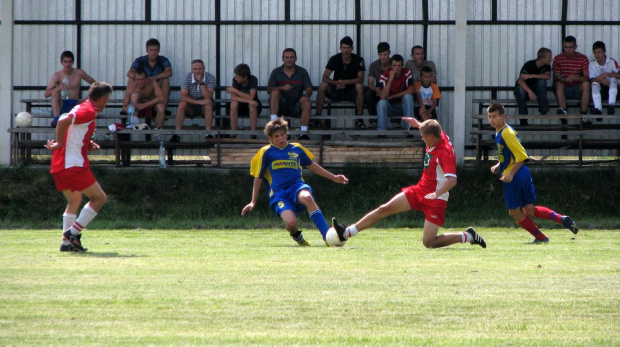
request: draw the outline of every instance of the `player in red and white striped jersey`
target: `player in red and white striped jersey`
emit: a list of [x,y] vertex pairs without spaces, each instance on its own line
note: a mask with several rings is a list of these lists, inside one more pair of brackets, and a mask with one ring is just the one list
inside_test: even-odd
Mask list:
[[[90,87],[86,101],[74,107],[70,112],[59,119],[56,130],[56,139],[47,141],[46,148],[53,151],[50,171],[56,184],[57,190],[62,192],[67,201],[67,206],[63,215],[63,240],[59,251],[87,251],[81,244],[81,231],[97,214],[107,200],[107,196],[91,172],[87,152],[100,148],[98,144],[92,141],[91,137],[95,129],[96,115],[106,107],[113,89],[110,84],[103,82],[95,82]],[[82,202],[82,193],[88,197],[89,201],[77,217],[77,212]]]

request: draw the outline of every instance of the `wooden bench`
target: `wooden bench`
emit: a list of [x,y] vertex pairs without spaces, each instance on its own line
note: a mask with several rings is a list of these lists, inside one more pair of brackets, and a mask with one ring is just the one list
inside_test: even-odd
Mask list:
[[[472,99],[473,104],[478,104],[478,114],[483,114],[490,105],[494,103],[500,103],[506,108],[518,108],[518,104],[516,99],[486,99],[476,98],[478,99]],[[548,103],[549,111],[548,115],[554,114],[555,116],[556,110],[553,108],[557,109],[559,107],[556,99],[548,99]],[[577,107],[581,105],[579,100],[568,99],[570,100],[566,100],[566,107]],[[538,101],[527,101],[527,108],[538,108]],[[603,108],[609,106],[607,102],[603,102]],[[615,104],[616,108],[620,106],[620,100]],[[593,103],[590,103],[589,107],[593,107]],[[604,115],[606,113],[604,109],[603,111]]]
[[[583,149],[620,149],[620,115],[597,115],[596,118],[611,119],[617,122],[610,124],[596,124],[588,125],[584,124],[583,115],[571,114],[568,115],[537,115],[533,116],[515,115],[506,116],[506,120],[515,119],[525,119],[529,120],[546,119],[561,119],[578,120],[578,124],[568,125],[552,124],[530,125],[523,126],[519,125],[512,125],[519,134],[523,145],[526,149],[578,149],[579,166],[583,166]],[[474,129],[469,133],[475,137],[476,158],[478,162],[483,159],[488,160],[488,152],[495,149],[495,142],[494,138],[496,131],[485,121],[488,115],[478,114],[473,116],[475,122]],[[560,139],[531,139],[532,136],[558,136],[567,137]]]

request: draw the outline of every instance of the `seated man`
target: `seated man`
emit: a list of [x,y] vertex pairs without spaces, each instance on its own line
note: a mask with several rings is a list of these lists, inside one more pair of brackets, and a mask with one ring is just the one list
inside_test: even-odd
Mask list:
[[[515,84],[515,89],[514,94],[518,104],[519,115],[528,115],[527,100],[538,101],[539,111],[541,115],[545,115],[549,112],[547,93],[547,82],[551,76],[551,68],[550,64],[552,60],[552,51],[545,47],[538,49],[537,59],[527,61],[521,69],[519,77]],[[520,125],[528,125],[527,119],[520,119]]]
[[[206,131],[205,139],[214,138],[210,133],[212,126],[214,101],[212,97],[215,89],[215,77],[211,73],[205,72],[205,66],[203,60],[196,59],[191,62],[191,72],[186,74],[181,84],[180,101],[177,111],[176,120],[176,130],[182,129],[183,123],[185,117],[192,118],[199,116],[204,116]],[[170,141],[173,142],[180,142],[180,136],[174,135]]]
[[49,84],[44,93],[45,98],[51,97],[52,114],[53,118],[50,125],[55,128],[61,114],[69,112],[74,106],[78,104],[80,97],[80,93],[81,79],[91,84],[96,81],[91,77],[82,69],[73,68],[74,60],[74,54],[70,51],[65,51],[61,53],[60,62],[63,68],[53,74]]
[[434,62],[429,60],[425,60],[425,52],[422,46],[417,45],[412,47],[411,52],[411,59],[406,62],[404,67],[410,70],[414,81],[420,81],[421,69],[425,66],[429,66],[432,70],[432,83],[437,83],[437,73],[436,68]]
[[[589,64],[588,58],[584,55],[576,51],[577,47],[575,36],[568,36],[563,39],[563,53],[559,54],[554,58],[552,68],[554,75],[555,92],[559,107],[556,114],[560,115],[567,114],[566,107],[566,99],[576,99],[580,100],[580,114],[587,114],[587,111],[590,97]],[[561,119],[562,124],[567,124],[567,119]]]
[[[377,46],[378,59],[371,63],[368,70],[368,85],[365,91],[365,102],[369,115],[375,116],[377,115],[377,111],[376,107],[379,100],[378,94],[380,93],[379,82],[381,74],[390,69],[390,54],[391,56],[390,45],[386,42],[380,42]],[[376,128],[377,126],[376,120],[370,120],[370,128]]]
[[412,117],[413,113],[413,103],[414,105],[413,95],[414,87],[411,73],[408,68],[403,68],[403,56],[396,54],[391,57],[391,69],[381,74],[380,83],[382,89],[379,96],[381,100],[377,103],[377,116],[378,130],[387,130],[388,116],[395,117]]
[[[602,115],[602,95],[608,95],[608,105],[607,114],[611,115],[615,114],[615,104],[618,92],[618,78],[620,78],[620,67],[616,60],[606,55],[606,47],[603,42],[598,41],[593,44],[593,54],[595,58],[589,64],[589,77],[590,77],[594,107],[593,113],[596,115]],[[599,122],[603,118],[597,118]]]
[[414,91],[416,99],[416,103],[414,113],[417,119],[423,121],[430,119],[437,119],[436,108],[441,97],[440,90],[436,83],[431,82],[433,76],[431,67],[424,66],[421,71],[421,82],[414,82]]
[[[231,102],[228,108],[227,112],[230,116],[231,125],[231,129],[238,130],[238,116],[249,116],[251,130],[256,130],[257,126],[257,118],[262,110],[262,105],[258,97],[257,89],[258,87],[258,80],[251,72],[250,67],[246,64],[240,64],[235,67],[234,71],[235,77],[233,78],[231,87],[226,87],[226,92],[231,94]],[[252,138],[256,138],[256,135],[252,135]]]
[[[145,71],[141,69],[137,69],[134,73],[135,77],[131,87],[126,90],[122,111],[127,112],[129,104],[133,103],[137,117],[142,118],[148,118],[155,121],[155,129],[162,129],[165,118],[165,112],[163,104],[164,96],[159,84],[154,79],[148,80]],[[157,134],[154,139],[159,142],[162,140],[161,135]],[[153,117],[153,110],[155,107],[155,117]]]
[[170,87],[170,81],[169,79],[173,74],[170,62],[166,57],[159,55],[160,49],[160,43],[156,38],[151,38],[146,43],[146,51],[147,55],[141,56],[135,59],[127,73],[128,80],[127,83],[127,89],[131,88],[134,81],[134,74],[137,69],[142,69],[146,71],[146,75],[149,80],[156,80],[159,84],[164,96],[164,100],[162,102],[165,113],[166,111],[171,90]]
[[311,103],[310,98],[312,94],[312,84],[307,70],[302,67],[296,65],[297,56],[296,51],[292,48],[286,48],[283,52],[282,57],[283,65],[271,71],[267,91],[270,96],[270,102],[271,120],[275,119],[279,116],[283,115],[287,117],[301,117],[300,121],[302,134],[299,137],[300,140],[309,140],[307,133],[311,112]]
[[[355,103],[356,107],[356,115],[362,115],[364,103],[364,90],[363,83],[365,68],[364,58],[352,53],[353,47],[353,41],[348,35],[340,40],[340,52],[329,59],[322,77],[322,82],[319,86],[316,102],[316,114],[320,116],[322,112],[326,95],[331,101],[350,101]],[[367,128],[362,119],[356,119],[356,128],[361,129]],[[329,78],[333,71],[334,79]],[[329,125],[329,121],[325,124]]]

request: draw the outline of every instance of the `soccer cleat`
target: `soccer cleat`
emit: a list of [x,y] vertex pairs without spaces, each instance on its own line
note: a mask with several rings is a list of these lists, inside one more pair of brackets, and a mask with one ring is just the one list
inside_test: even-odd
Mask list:
[[547,236],[546,238],[541,240],[539,239],[534,239],[532,243],[533,244],[540,244],[549,243],[549,239]]
[[70,243],[72,247],[76,249],[76,251],[82,252],[86,252],[88,248],[84,248],[81,243],[81,232],[77,235],[72,235],[70,229],[68,229],[64,232],[63,233],[63,237],[65,237]]
[[466,230],[466,232],[472,235],[472,241],[469,243],[473,245],[477,244],[481,246],[482,248],[486,248],[486,244],[483,238],[479,235],[476,232],[472,227],[468,227]]
[[596,108],[594,108],[591,110],[591,114],[594,115],[602,115],[602,111]]
[[70,244],[69,245],[61,244],[60,248],[60,252],[78,252],[78,250]]
[[304,239],[300,239],[302,240],[296,241],[300,247],[304,247],[311,246],[313,245],[308,241]]
[[613,106],[608,106],[607,110],[607,114],[610,115],[615,115],[615,107]]
[[569,230],[575,234],[577,234],[579,230],[573,220],[568,216],[562,216],[561,219],[562,223],[565,228]]
[[335,217],[333,217],[332,220],[332,227],[336,230],[339,240],[342,242],[346,241],[348,239],[344,236],[346,231],[346,226],[342,225],[343,224],[338,223]]

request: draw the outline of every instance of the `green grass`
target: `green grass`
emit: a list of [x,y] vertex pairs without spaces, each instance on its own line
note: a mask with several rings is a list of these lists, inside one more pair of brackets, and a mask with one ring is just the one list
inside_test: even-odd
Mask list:
[[525,231],[513,228],[479,229],[489,245],[487,249],[461,244],[444,249],[430,250],[421,245],[421,229],[374,229],[363,232],[341,249],[323,247],[314,228],[304,233],[315,247],[298,248],[282,229],[182,231],[150,230],[86,230],[82,241],[91,250],[83,254],[58,253],[60,230],[0,230],[0,345],[279,345],[431,345],[435,346],[620,345],[620,262],[618,230],[583,230],[577,236],[560,229],[547,230],[552,242],[546,245],[530,245],[531,237]]

